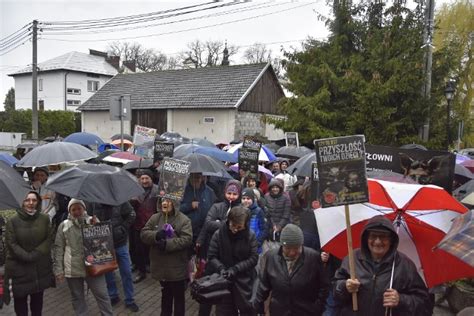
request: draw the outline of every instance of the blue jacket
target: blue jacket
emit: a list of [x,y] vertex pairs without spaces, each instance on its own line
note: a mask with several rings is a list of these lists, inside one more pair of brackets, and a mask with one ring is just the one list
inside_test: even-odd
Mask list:
[[261,254],[262,252],[262,247],[263,243],[267,236],[265,217],[263,210],[262,210],[255,201],[249,208],[251,213],[250,220],[250,228],[255,234],[257,239],[258,247],[258,253]]
[[[198,189],[196,190],[188,183],[185,189],[184,195],[180,207],[180,211],[187,216],[191,220],[192,226],[193,239],[193,243],[195,242],[205,222],[206,217],[209,210],[214,203],[216,197],[214,191],[208,186],[204,184]],[[199,206],[197,210],[192,210],[192,201],[199,201]]]

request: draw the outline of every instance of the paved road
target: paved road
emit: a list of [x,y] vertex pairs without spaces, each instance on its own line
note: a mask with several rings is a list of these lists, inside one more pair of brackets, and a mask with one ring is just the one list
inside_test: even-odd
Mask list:
[[[137,314],[132,313],[127,310],[122,300],[119,304],[114,307],[114,313],[119,316],[128,315],[159,315],[161,311],[161,290],[158,282],[149,277],[135,286],[135,296],[136,302],[140,309]],[[65,282],[50,290],[49,288],[45,293],[43,315],[48,316],[54,316],[73,315],[73,312],[71,303],[69,290]],[[190,298],[189,293],[186,293],[186,315],[198,315],[198,304]],[[87,303],[89,307],[90,315],[99,315],[97,305],[91,293],[86,293]],[[446,305],[435,308],[435,316],[453,316],[454,314],[450,312]],[[1,315],[8,316],[14,316],[13,301],[9,306],[5,306],[0,312]],[[123,299],[123,295],[120,297]]]

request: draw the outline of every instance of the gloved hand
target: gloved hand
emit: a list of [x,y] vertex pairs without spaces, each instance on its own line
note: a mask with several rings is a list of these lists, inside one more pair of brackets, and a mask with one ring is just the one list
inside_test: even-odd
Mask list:
[[162,229],[162,230],[157,231],[156,235],[155,236],[155,240],[158,241],[159,241],[166,238],[166,234],[165,230]]
[[235,279],[237,272],[234,268],[230,268],[226,270],[222,273],[222,274],[226,279],[231,281]]
[[164,251],[165,251],[166,247],[166,239],[161,239],[157,242],[157,246],[159,250]]

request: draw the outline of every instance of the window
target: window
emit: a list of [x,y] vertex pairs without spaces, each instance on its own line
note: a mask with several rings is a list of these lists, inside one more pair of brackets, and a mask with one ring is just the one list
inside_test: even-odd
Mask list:
[[77,106],[81,105],[81,101],[79,100],[67,100],[67,105],[70,106]]
[[98,74],[91,73],[87,73],[87,77],[98,78],[101,76]]
[[99,90],[99,81],[95,81],[89,80],[87,81],[88,91],[90,92],[94,92]]
[[79,95],[81,94],[81,90],[79,89],[72,88],[68,88],[67,91],[68,94],[72,94]]
[[209,124],[214,124],[215,118],[213,117],[203,117],[203,122]]
[[39,107],[39,111],[44,111],[44,100],[39,100],[38,103]]
[[39,79],[38,82],[38,89],[39,91],[43,91],[43,79]]

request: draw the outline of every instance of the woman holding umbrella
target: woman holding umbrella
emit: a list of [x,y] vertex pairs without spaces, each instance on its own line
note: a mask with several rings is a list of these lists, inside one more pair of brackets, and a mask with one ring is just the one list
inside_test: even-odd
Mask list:
[[41,315],[43,306],[43,294],[44,290],[54,285],[54,280],[52,270],[51,245],[51,235],[52,231],[48,215],[41,213],[41,199],[38,193],[34,191],[30,191],[26,196],[22,204],[22,208],[17,210],[15,215],[7,222],[6,227],[5,242],[6,246],[5,279],[4,286],[5,296],[5,303],[9,304],[9,281],[11,279],[14,302],[14,308],[17,315],[28,315],[28,296],[30,297],[30,301],[29,305],[32,315]]

